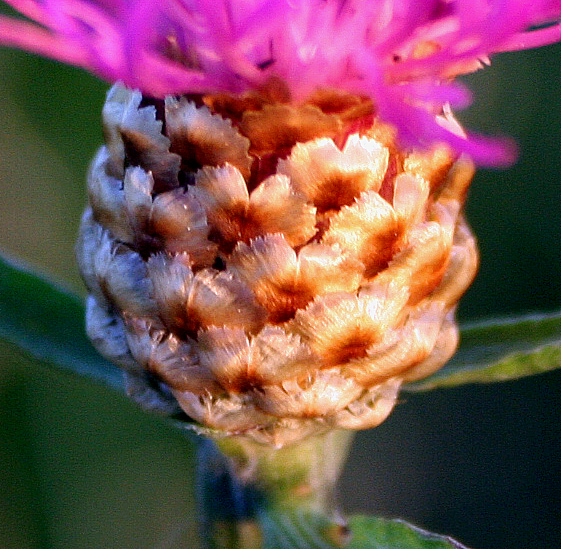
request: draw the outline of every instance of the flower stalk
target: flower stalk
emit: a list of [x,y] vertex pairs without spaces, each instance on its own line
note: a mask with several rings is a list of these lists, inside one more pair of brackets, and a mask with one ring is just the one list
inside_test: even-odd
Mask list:
[[293,513],[321,517],[325,525],[320,534],[330,543],[342,547],[348,540],[348,531],[338,509],[336,498],[336,485],[352,439],[352,431],[333,430],[280,449],[257,443],[244,437],[224,437],[213,440],[201,439],[198,455],[198,497],[201,518],[200,529],[204,549],[260,549],[268,533],[267,524],[271,522],[271,515],[289,516]]

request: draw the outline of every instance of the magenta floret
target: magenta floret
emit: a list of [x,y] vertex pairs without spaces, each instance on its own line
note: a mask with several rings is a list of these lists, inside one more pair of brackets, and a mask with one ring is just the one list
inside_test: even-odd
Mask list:
[[263,0],[6,0],[28,20],[0,16],[0,43],[21,48],[84,68],[111,82],[119,80],[154,97],[180,93],[237,92],[257,88],[272,77],[284,79],[296,100],[324,86],[371,96],[382,118],[398,127],[402,142],[425,146],[444,140],[482,164],[504,164],[513,161],[513,148],[506,143],[463,134],[443,123],[440,116],[448,105],[461,109],[470,103],[470,95],[453,77],[479,69],[495,53],[545,45],[561,40],[561,2],[557,0]]

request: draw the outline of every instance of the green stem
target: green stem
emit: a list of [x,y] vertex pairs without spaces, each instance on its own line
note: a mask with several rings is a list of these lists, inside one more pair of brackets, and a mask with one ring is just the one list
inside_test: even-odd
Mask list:
[[352,434],[346,431],[332,431],[283,448],[276,448],[258,444],[244,437],[227,437],[215,441],[203,440],[200,445],[198,459],[198,497],[201,514],[201,536],[203,549],[260,549],[265,546],[260,520],[264,515],[296,512],[324,517],[335,528],[341,528],[341,519],[336,507],[335,486],[347,453]]

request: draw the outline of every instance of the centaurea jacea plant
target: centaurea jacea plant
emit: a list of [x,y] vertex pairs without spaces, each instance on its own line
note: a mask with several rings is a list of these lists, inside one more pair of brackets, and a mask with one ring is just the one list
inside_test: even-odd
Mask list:
[[[93,2],[63,1],[9,3],[35,22],[0,18],[0,41],[86,68],[114,84],[102,113],[106,143],[94,158],[88,177],[89,205],[84,213],[78,245],[78,260],[89,292],[86,317],[88,334],[99,352],[125,369],[129,393],[147,408],[188,415],[200,431],[215,437],[236,460],[240,479],[260,482],[266,492],[280,491],[269,470],[279,471],[287,454],[298,464],[290,500],[307,481],[317,496],[306,502],[315,511],[328,505],[329,497],[319,486],[334,479],[340,455],[316,461],[317,445],[345,446],[338,429],[362,429],[378,425],[392,410],[400,385],[432,375],[453,355],[459,337],[453,311],[478,267],[475,243],[461,212],[475,163],[498,166],[514,160],[510,143],[467,134],[454,119],[450,109],[469,105],[469,92],[453,78],[480,68],[495,53],[550,43],[560,38],[561,2],[436,1],[432,2],[301,1]],[[301,478],[312,462],[324,468],[320,482]]]

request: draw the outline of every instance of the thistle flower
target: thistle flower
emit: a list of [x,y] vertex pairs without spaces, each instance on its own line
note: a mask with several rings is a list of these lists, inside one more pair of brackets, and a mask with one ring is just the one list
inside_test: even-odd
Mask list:
[[559,39],[561,2],[482,1],[372,2],[347,0],[128,2],[49,1],[45,3],[11,0],[12,6],[40,24],[0,18],[0,41],[84,67],[111,81],[122,80],[109,91],[102,115],[106,142],[93,160],[88,177],[89,204],[83,217],[77,250],[79,263],[88,291],[86,328],[97,350],[126,369],[130,393],[147,407],[173,412],[181,410],[206,428],[280,446],[335,427],[359,429],[378,425],[392,410],[400,384],[431,375],[451,357],[459,339],[453,311],[477,269],[477,247],[461,212],[473,171],[473,163],[500,164],[513,160],[508,144],[465,134],[449,110],[469,104],[469,93],[452,78],[479,68],[493,53],[545,44]]

